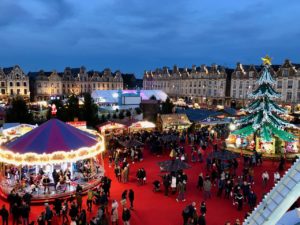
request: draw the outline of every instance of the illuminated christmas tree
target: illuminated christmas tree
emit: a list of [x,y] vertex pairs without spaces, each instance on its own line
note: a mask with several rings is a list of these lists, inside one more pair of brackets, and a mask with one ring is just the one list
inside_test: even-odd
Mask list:
[[232,133],[239,136],[244,137],[254,134],[262,139],[262,141],[267,142],[272,141],[272,137],[275,136],[285,141],[290,142],[294,141],[295,137],[294,135],[284,130],[288,127],[293,127],[293,125],[281,118],[279,115],[287,114],[287,111],[276,104],[272,99],[279,98],[281,97],[281,94],[277,92],[273,88],[276,82],[270,72],[271,58],[267,56],[264,58],[262,58],[264,67],[263,66],[262,74],[256,82],[258,84],[258,88],[251,93],[248,97],[254,99],[253,101],[247,108],[243,109],[248,114],[235,122],[241,128]]

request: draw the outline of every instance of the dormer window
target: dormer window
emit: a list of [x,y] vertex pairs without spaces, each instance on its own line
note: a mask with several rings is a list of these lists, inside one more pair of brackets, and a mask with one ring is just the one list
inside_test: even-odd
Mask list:
[[252,71],[249,72],[249,77],[252,78],[254,77],[254,72]]
[[286,77],[290,74],[289,73],[288,69],[284,69],[282,72],[282,74],[285,78]]

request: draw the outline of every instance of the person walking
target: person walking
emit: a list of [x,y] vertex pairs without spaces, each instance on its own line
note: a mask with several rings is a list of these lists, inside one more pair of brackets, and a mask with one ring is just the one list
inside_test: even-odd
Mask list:
[[130,210],[125,206],[124,206],[122,215],[122,219],[124,223],[124,225],[130,225],[130,221],[129,223],[131,216]]
[[130,202],[130,208],[132,211],[133,207],[134,197],[134,192],[131,188],[129,191],[128,197]]
[[3,205],[1,211],[0,209],[0,214],[2,218],[2,224],[4,225],[8,225],[8,221],[9,213],[5,206],[6,205]]

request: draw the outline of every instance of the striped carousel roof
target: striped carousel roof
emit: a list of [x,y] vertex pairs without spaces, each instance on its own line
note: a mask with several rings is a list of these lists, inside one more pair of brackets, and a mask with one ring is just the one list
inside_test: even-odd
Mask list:
[[63,151],[68,152],[72,150],[76,150],[85,147],[89,147],[93,146],[97,144],[97,140],[95,136],[86,132],[80,130],[57,119],[53,118],[36,128],[15,140],[6,144],[5,148],[13,152],[22,154],[27,153],[46,154],[50,154],[57,151]]

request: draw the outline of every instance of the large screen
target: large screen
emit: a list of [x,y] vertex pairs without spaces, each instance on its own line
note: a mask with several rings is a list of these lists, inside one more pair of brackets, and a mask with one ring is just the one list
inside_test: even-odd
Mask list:
[[139,105],[141,102],[141,98],[140,96],[132,97],[123,96],[122,99],[122,104],[125,105]]

